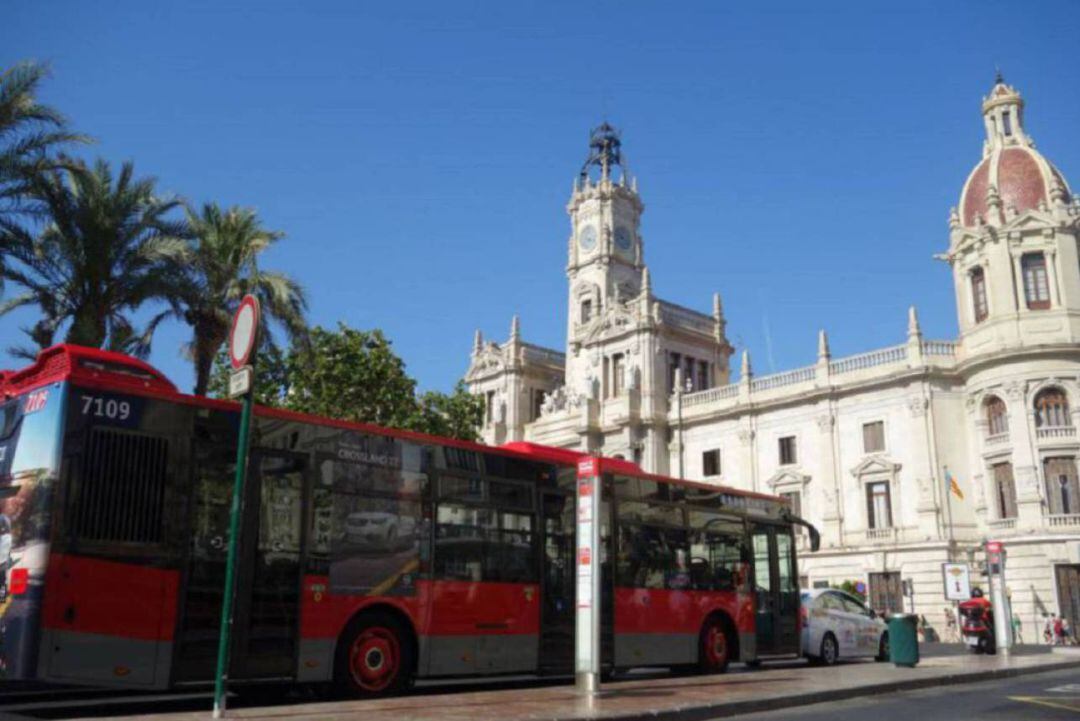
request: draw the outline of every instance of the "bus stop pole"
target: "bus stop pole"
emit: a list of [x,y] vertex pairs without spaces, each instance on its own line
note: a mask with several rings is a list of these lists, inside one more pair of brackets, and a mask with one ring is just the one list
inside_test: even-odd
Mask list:
[[600,667],[600,615],[602,611],[600,526],[602,521],[600,513],[601,480],[596,459],[589,457],[579,461],[576,500],[576,525],[575,662],[575,680],[577,691],[592,697],[599,689]]
[[235,581],[241,522],[242,498],[246,477],[253,398],[253,389],[243,395],[234,481],[231,506],[226,568],[215,683],[213,717],[221,718],[225,710],[226,679],[228,671],[232,621],[234,607]]

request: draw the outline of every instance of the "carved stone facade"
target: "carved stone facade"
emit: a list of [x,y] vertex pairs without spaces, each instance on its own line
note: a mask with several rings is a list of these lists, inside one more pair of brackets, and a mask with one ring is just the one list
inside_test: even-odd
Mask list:
[[[802,553],[800,574],[810,586],[851,580],[880,584],[884,572],[910,580],[915,595],[890,602],[924,615],[935,628],[944,624],[941,565],[945,560],[981,561],[980,544],[988,538],[1003,539],[1009,552],[1009,591],[1028,640],[1039,636],[1043,613],[1078,613],[1059,605],[1058,567],[1080,565],[1080,436],[1080,207],[1061,173],[1038,152],[1024,127],[1022,98],[999,78],[982,104],[987,141],[950,217],[948,250],[936,257],[951,264],[961,337],[946,342],[924,339],[913,307],[908,314],[906,340],[890,347],[834,360],[822,330],[815,364],[766,376],[754,376],[745,351],[739,380],[731,383],[725,322],[718,294],[708,315],[656,299],[645,260],[639,220],[644,207],[623,163],[616,133],[604,125],[593,136],[594,153],[576,182],[567,208],[571,221],[567,267],[569,311],[565,354],[522,343],[516,322],[508,343],[485,345],[478,335],[466,380],[492,407],[482,435],[491,444],[520,439],[634,459],[649,471],[770,493],[790,494],[803,515],[822,530],[822,550]],[[704,476],[706,454],[719,466],[715,475]]]

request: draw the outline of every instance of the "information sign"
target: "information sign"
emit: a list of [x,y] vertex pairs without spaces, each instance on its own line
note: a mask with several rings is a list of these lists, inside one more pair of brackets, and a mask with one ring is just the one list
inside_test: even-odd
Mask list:
[[963,563],[943,563],[942,568],[945,598],[951,601],[965,601],[971,598],[970,569],[968,565]]

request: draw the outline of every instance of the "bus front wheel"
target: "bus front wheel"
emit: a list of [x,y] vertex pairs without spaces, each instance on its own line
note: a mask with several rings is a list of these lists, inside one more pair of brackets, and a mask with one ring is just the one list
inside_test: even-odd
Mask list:
[[700,639],[699,662],[702,671],[706,673],[722,673],[726,671],[731,657],[733,642],[731,635],[723,619],[718,616],[713,616],[707,620],[701,632]]
[[352,621],[346,629],[338,646],[335,662],[335,682],[340,692],[355,697],[368,697],[392,694],[406,688],[410,683],[414,666],[414,646],[410,635],[397,618],[390,614],[382,613],[363,614]]

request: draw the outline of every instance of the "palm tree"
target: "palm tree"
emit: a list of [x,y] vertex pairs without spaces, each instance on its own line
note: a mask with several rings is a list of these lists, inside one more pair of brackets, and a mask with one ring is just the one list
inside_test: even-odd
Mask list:
[[154,178],[135,179],[132,163],[124,163],[116,177],[107,162],[99,159],[92,168],[72,158],[59,158],[69,169],[51,169],[29,180],[26,195],[41,211],[32,227],[12,224],[0,229],[0,252],[5,260],[0,276],[23,288],[23,292],[0,304],[0,316],[23,306],[38,306],[42,319],[26,332],[39,348],[51,345],[62,327],[67,326],[65,341],[82,345],[120,350],[146,357],[154,329],[170,312],[160,312],[139,330],[129,316],[149,300],[171,298],[176,266],[186,252],[187,225],[167,217],[180,206],[179,201],[157,196]]
[[16,211],[23,210],[29,183],[40,172],[57,166],[51,152],[64,143],[88,141],[86,137],[66,131],[66,120],[58,111],[37,101],[36,96],[41,82],[49,74],[46,66],[30,62],[22,62],[0,73],[0,228],[8,227],[13,221],[12,216]]
[[[306,295],[302,288],[285,274],[259,269],[259,255],[285,234],[264,228],[253,210],[234,206],[223,211],[216,203],[206,203],[199,212],[187,208],[187,220],[192,236],[184,261],[186,274],[183,291],[177,295],[178,314],[192,327],[193,337],[187,349],[195,367],[195,394],[206,394],[215,355],[227,338],[233,316],[244,294],[253,293],[259,298],[263,316],[283,327],[293,342],[304,342],[308,334],[304,316],[307,306]],[[264,342],[273,343],[273,336],[267,331]]]

